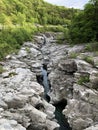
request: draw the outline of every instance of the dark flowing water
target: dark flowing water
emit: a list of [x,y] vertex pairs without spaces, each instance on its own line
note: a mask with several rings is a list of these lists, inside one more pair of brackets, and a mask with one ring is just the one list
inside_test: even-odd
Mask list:
[[[60,125],[60,126],[59,130],[72,130],[69,125],[66,118],[65,117],[62,113],[62,111],[65,107],[67,105],[67,101],[66,100],[62,100],[62,101],[56,104],[53,105],[56,107],[55,113],[55,117],[58,122]],[[44,99],[45,98],[49,103],[49,98],[48,93],[50,88],[48,79],[47,68],[45,68],[45,66],[41,68],[42,74],[42,83],[44,87],[45,91]]]
[[60,126],[59,130],[72,130],[69,125],[66,118],[65,117],[62,113],[63,110],[67,104],[67,101],[65,100],[63,100],[53,106],[57,107],[56,108],[55,115],[55,117],[60,125]]

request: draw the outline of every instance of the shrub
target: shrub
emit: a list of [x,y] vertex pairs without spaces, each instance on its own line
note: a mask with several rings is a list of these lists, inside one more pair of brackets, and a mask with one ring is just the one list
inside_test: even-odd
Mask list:
[[2,60],[5,56],[11,52],[13,52],[13,50],[9,44],[7,43],[1,43],[0,46],[0,60]]
[[94,52],[98,51],[98,42],[93,42],[95,43],[90,43],[86,45],[85,50],[88,51],[94,51]]
[[60,25],[55,26],[49,25],[45,26],[39,28],[41,32],[42,29],[42,32],[50,31],[55,32],[63,32],[64,31],[64,27]]
[[27,26],[25,27],[20,27],[20,28],[18,27],[14,28],[10,28],[2,29],[0,32],[0,60],[4,59],[5,56],[13,52],[16,52],[19,48],[20,50],[21,45],[26,41],[31,41],[32,39],[32,35],[35,34],[33,33],[37,31],[37,28],[35,28],[31,27],[31,26],[27,28]]
[[76,58],[79,54],[75,52],[72,53],[68,56],[71,58]]
[[57,39],[57,43],[60,44],[62,44],[65,38],[64,35],[64,33],[59,33],[56,38]]

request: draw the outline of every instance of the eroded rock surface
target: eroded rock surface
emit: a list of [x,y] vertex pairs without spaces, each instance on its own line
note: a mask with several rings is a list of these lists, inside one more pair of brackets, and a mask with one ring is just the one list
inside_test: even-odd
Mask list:
[[[85,52],[85,45],[77,45],[72,47],[67,44],[56,44],[56,34],[47,33],[45,34],[40,34],[34,37],[34,43],[28,42],[24,43],[24,44],[17,55],[13,54],[6,57],[6,61],[2,65],[5,71],[0,75],[0,129],[9,130],[39,130],[52,130],[59,129],[59,124],[55,121],[55,117],[54,112],[55,112],[55,108],[51,103],[55,104],[63,100],[67,100],[67,105],[63,111],[63,113],[68,120],[69,123],[73,130],[98,130],[98,71],[97,56],[90,52]],[[50,97],[50,103],[44,100],[44,90],[43,86],[37,83],[37,77],[41,77],[41,68],[43,64],[47,65],[48,76],[51,86],[51,88],[48,94]],[[91,56],[94,60],[89,62],[86,57]]]
[[0,119],[0,130],[26,130],[24,127],[19,124],[14,120]]
[[[46,51],[45,47],[46,49],[47,47],[47,52],[50,52],[47,54],[46,52],[48,58],[50,56],[49,60],[48,69],[50,70],[49,77],[50,82],[51,86],[51,90],[49,93],[49,94],[51,98],[51,103],[56,103],[65,99],[67,100],[67,105],[65,109],[64,108],[63,113],[68,119],[68,121],[73,130],[82,130],[93,125],[94,123],[98,123],[98,79],[97,60],[97,56],[93,54],[95,53],[89,52],[85,52],[85,46],[83,45],[78,45],[71,47],[68,44],[64,45],[58,45],[52,42],[52,45],[48,44],[41,49],[45,50]],[[92,58],[89,62],[88,57],[90,57]]]
[[24,43],[24,44],[17,55],[13,54],[6,57],[6,61],[2,64],[5,71],[1,74],[0,75],[0,130],[27,130],[31,127],[33,129],[39,129],[43,130],[45,129],[50,130],[54,130],[55,128],[59,128],[59,124],[54,120],[55,118],[54,111],[55,113],[55,107],[44,100],[44,88],[37,81],[36,76],[40,74],[41,72],[41,68],[43,60],[42,61],[43,57],[40,47],[43,45],[44,41],[43,35],[41,35],[35,37],[34,43],[29,43],[31,42]]

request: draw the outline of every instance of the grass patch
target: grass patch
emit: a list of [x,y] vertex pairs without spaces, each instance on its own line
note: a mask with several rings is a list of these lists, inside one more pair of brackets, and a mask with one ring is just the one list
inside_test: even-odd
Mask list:
[[4,70],[2,65],[0,65],[0,74],[2,74],[4,72],[6,71]]
[[86,75],[84,76],[80,76],[79,81],[78,79],[78,84],[81,85],[83,85],[83,83],[86,83],[90,81],[89,76],[90,75]]
[[79,54],[75,52],[72,53],[68,56],[71,58],[76,58]]
[[93,65],[94,65],[94,62],[93,57],[89,56],[86,56],[82,59],[89,63]]
[[88,43],[85,48],[86,52],[87,51],[95,52],[98,51],[98,42],[93,42],[95,43]]

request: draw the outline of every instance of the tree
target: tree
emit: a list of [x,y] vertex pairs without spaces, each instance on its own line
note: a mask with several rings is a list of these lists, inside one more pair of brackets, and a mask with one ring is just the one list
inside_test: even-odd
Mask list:
[[87,5],[86,3],[84,10],[80,12],[76,15],[75,16],[72,21],[70,29],[70,36],[71,40],[75,43],[91,42],[93,40],[98,41],[98,14],[97,16],[98,8],[98,0],[91,0]]

